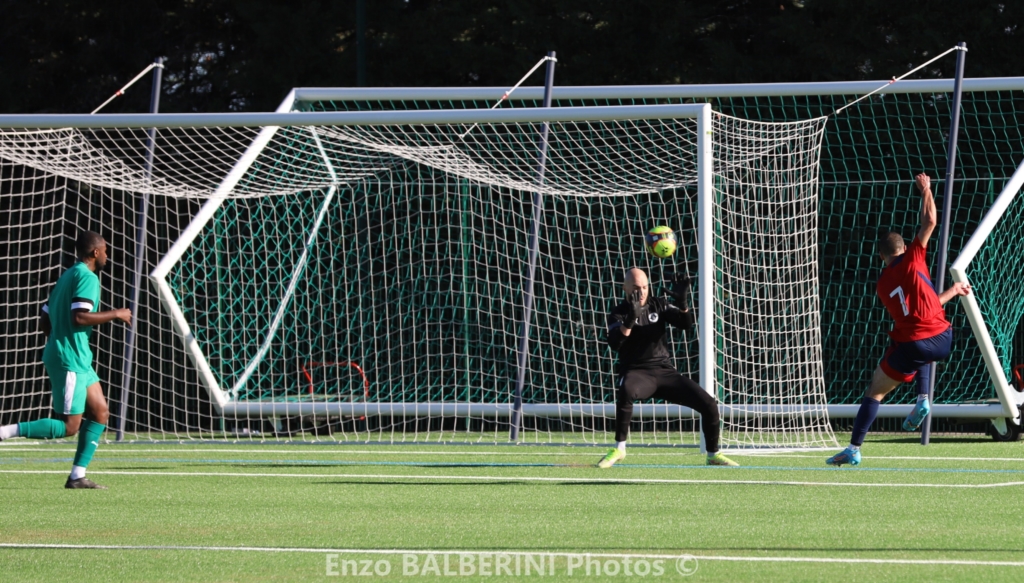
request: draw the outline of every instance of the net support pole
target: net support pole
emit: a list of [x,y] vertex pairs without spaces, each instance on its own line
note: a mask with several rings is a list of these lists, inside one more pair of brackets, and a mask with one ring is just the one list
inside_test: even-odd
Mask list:
[[[533,212],[530,236],[529,264],[524,293],[524,309],[518,355],[517,374],[510,427],[510,441],[517,442],[522,419],[522,398],[528,360],[529,338],[534,297],[533,296],[537,258],[539,249],[539,232],[542,219],[543,205],[542,195],[539,189],[533,195]],[[545,172],[548,140],[549,122],[545,121],[542,125],[538,158],[537,179],[538,186],[543,185]],[[549,51],[546,66],[543,107],[551,108],[555,61],[555,51]]]
[[[945,273],[947,268],[949,231],[951,218],[957,144],[960,115],[965,56],[967,51],[965,42],[959,42],[957,48],[956,73],[954,83],[951,121],[949,133],[946,170],[943,185],[943,206],[938,255],[936,267],[936,293],[943,293],[945,282]],[[922,425],[921,445],[928,445],[930,440],[932,416],[929,412]],[[934,403],[934,390],[936,381],[937,367],[934,362],[930,365],[931,371],[928,393],[929,403]]]
[[[127,328],[124,355],[123,379],[116,434],[116,441],[123,441],[128,407],[132,386],[135,348],[137,336],[140,291],[145,263],[150,194],[147,188],[141,195],[141,207],[138,219],[138,229],[136,233],[135,269],[129,308],[133,317],[132,325]],[[164,59],[160,57],[155,60],[149,113],[158,113]],[[156,128],[150,128],[148,133],[145,172],[146,182],[148,185],[152,175],[155,151]]]

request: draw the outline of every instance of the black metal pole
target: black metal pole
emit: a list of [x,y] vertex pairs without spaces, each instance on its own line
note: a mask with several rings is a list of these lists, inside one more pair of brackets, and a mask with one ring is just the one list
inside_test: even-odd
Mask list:
[[[539,190],[534,192],[533,203],[533,213],[530,237],[529,263],[524,296],[524,311],[519,348],[517,373],[510,433],[510,441],[517,441],[522,419],[522,397],[528,360],[529,337],[534,296],[535,271],[539,246],[539,228],[542,218],[543,199]],[[538,186],[543,185],[545,172],[548,141],[549,123],[544,121],[541,129],[537,181]],[[545,89],[543,106],[547,108],[551,107],[555,60],[555,52],[551,51],[547,55],[549,59],[546,64]]]
[[[130,306],[133,323],[127,328],[123,375],[123,381],[116,436],[117,441],[123,441],[133,374],[133,364],[139,319],[139,299],[146,254],[146,234],[148,226],[148,214],[151,194],[146,189],[141,195],[141,208],[136,236],[135,271]],[[151,93],[150,113],[158,113],[161,89],[164,58],[156,58]],[[145,167],[145,173],[148,183],[152,173],[155,147],[156,129],[150,128],[147,142],[147,159]]]
[[[949,229],[951,220],[957,144],[960,118],[962,84],[964,75],[964,64],[966,52],[966,42],[960,42],[958,46],[953,96],[951,123],[948,142],[947,163],[943,188],[943,206],[937,265],[936,293],[944,292],[945,274],[947,269]],[[921,445],[928,445],[930,440],[932,417],[930,412],[922,424]],[[934,403],[934,390],[937,372],[936,364],[932,363],[928,394],[929,403]]]

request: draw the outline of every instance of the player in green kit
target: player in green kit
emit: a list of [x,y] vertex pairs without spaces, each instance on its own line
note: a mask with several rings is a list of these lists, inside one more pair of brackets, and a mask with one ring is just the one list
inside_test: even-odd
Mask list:
[[131,324],[131,310],[122,309],[99,312],[100,298],[100,284],[97,273],[107,265],[107,242],[97,233],[86,231],[79,236],[76,246],[79,261],[61,276],[42,309],[41,328],[48,337],[43,353],[43,361],[52,384],[53,408],[61,419],[47,418],[0,427],[0,440],[18,436],[37,439],[57,439],[78,434],[78,443],[71,473],[65,485],[68,489],[105,489],[85,477],[85,471],[97,447],[108,420],[108,407],[97,375],[92,366],[93,355],[88,343],[91,327],[116,320]]

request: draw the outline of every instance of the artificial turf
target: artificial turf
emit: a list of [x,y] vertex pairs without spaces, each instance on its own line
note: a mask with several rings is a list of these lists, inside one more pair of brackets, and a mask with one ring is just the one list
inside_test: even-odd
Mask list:
[[[626,459],[607,471],[592,467],[604,450],[577,446],[297,444],[103,444],[89,469],[90,478],[109,487],[106,491],[69,491],[62,488],[75,445],[12,440],[0,446],[0,563],[7,581],[50,581],[581,580],[745,581],[750,580],[933,580],[1024,581],[1024,443],[995,443],[981,436],[936,436],[927,448],[906,437],[878,436],[866,443],[861,467],[826,468],[827,451],[733,456],[742,468],[709,468],[695,449],[631,448]],[[543,573],[493,569],[497,555],[544,563]],[[651,567],[647,574],[625,573],[626,561]],[[418,572],[408,570],[402,551],[412,552]],[[619,573],[609,576],[603,566],[616,562]],[[682,559],[691,571],[686,577],[675,566]],[[576,565],[587,555],[591,573]],[[437,560],[438,571],[423,568]],[[365,574],[350,574],[354,564]]]

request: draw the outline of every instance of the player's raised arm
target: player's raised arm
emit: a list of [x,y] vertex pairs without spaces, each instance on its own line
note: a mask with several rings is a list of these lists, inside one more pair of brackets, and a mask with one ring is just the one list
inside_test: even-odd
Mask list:
[[920,173],[915,178],[915,185],[922,196],[921,219],[921,225],[917,235],[922,247],[926,247],[932,233],[937,223],[937,214],[936,207],[932,191],[930,185],[930,177],[924,173]]

